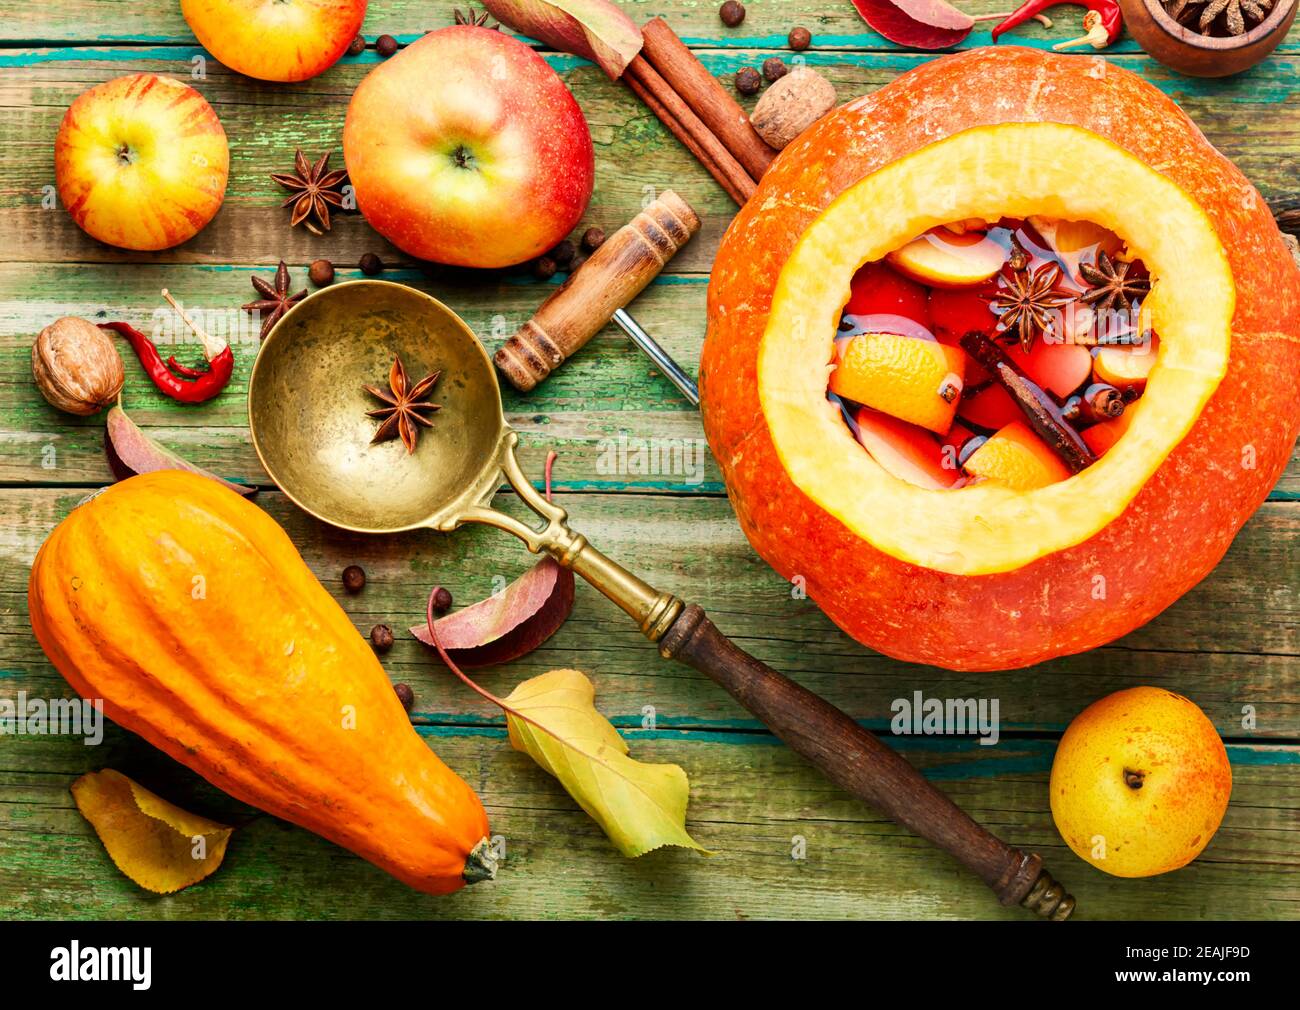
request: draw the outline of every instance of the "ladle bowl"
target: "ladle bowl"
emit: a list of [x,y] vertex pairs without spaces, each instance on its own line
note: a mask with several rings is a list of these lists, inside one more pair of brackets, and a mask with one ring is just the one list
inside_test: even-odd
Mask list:
[[[1021,903],[1046,918],[1067,919],[1075,903],[1042,867],[1041,857],[1011,847],[978,825],[894,751],[838,709],[739,649],[696,607],[657,590],[610,559],[568,526],[566,511],[540,494],[523,474],[514,452],[518,437],[505,420],[496,376],[486,351],[468,326],[446,305],[412,287],[366,279],[332,286],[296,304],[264,340],[250,378],[247,403],[253,444],[265,470],[290,499],[317,519],[356,532],[382,534],[422,527],[448,532],[469,521],[492,525],[521,538],[533,553],[547,552],[630,614],[664,657],[680,660],[709,676],[795,750],[842,787],[955,856],[991,886],[1003,904]],[[441,405],[410,455],[400,440],[371,445],[377,422],[365,413],[377,405],[362,383],[384,386],[395,354],[399,354],[411,379],[441,370],[430,398]],[[491,500],[504,479],[545,524],[535,528],[491,507]]]

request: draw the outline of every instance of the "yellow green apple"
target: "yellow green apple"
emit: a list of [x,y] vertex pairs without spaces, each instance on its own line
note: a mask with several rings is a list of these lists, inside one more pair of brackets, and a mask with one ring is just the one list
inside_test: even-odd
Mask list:
[[1104,872],[1121,877],[1145,877],[1186,866],[1202,851],[1221,824],[1231,792],[1232,774],[1225,748],[1211,721],[1191,700],[1170,691],[1153,687],[1137,687],[1116,692],[1092,704],[1074,719],[1058,745],[1050,777],[1050,806],[1059,832],[1075,853]]
[[201,45],[223,64],[246,76],[268,81],[295,82],[312,78],[336,63],[359,32],[366,12],[367,0],[181,0],[182,13]]
[[536,257],[556,245],[579,221],[593,192],[594,154],[588,125],[571,93],[538,53],[505,33],[475,26],[456,26],[430,32],[369,73],[352,96],[344,131],[344,156],[358,206],[371,225],[399,248],[416,258],[467,267],[505,267]]
[[63,204],[80,227],[97,240],[132,250],[161,250],[180,244],[193,236],[211,220],[222,204],[228,176],[229,154],[225,132],[214,110],[198,92],[182,82],[152,74],[143,73],[113,79],[93,87],[78,97],[66,112],[55,141],[56,186]]

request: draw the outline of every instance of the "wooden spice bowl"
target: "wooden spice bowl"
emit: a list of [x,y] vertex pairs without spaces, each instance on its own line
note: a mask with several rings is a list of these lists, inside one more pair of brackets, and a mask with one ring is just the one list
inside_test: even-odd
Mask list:
[[1287,33],[1296,15],[1297,0],[1280,0],[1261,22],[1240,36],[1205,36],[1177,22],[1168,14],[1159,0],[1119,0],[1127,29],[1148,54],[1167,66],[1184,74],[1201,77],[1218,77],[1239,73],[1258,63],[1273,51]]

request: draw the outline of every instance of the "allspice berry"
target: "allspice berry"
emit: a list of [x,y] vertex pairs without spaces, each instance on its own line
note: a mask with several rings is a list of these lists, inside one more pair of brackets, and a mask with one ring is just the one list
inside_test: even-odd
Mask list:
[[377,38],[376,43],[376,50],[380,56],[386,58],[391,56],[398,51],[399,45],[396,39],[392,35],[384,34]]
[[590,227],[584,233],[581,240],[582,247],[588,252],[593,252],[602,245],[606,237],[604,231],[598,227]]
[[405,683],[398,683],[394,685],[394,691],[403,707],[408,713],[414,705],[414,695],[413,691],[409,685]]
[[342,584],[347,593],[354,594],[361,592],[366,583],[366,575],[363,569],[357,565],[349,565],[342,571]]
[[768,82],[774,82],[786,75],[789,71],[788,67],[781,58],[773,56],[766,59],[762,66],[763,75]]
[[385,265],[380,257],[372,251],[362,255],[358,264],[360,271],[368,276],[374,276],[379,274],[385,269]]
[[309,278],[312,284],[318,287],[328,286],[335,280],[335,271],[332,263],[327,259],[319,259],[312,262],[309,269]]
[[123,362],[111,338],[100,328],[87,320],[77,317],[63,317],[43,329],[32,346],[31,363],[36,386],[47,401],[59,410],[82,417],[94,414],[113,403],[122,389],[125,376]]
[[788,38],[788,44],[791,49],[797,51],[803,51],[809,48],[812,41],[812,37],[810,31],[804,27],[801,26],[793,28],[789,33]]
[[366,41],[363,35],[358,34],[349,45],[347,51],[350,56],[357,56],[364,52],[366,45]]
[[576,253],[576,246],[570,239],[564,239],[553,248],[548,255],[562,270],[571,264]]
[[735,87],[742,95],[754,95],[761,89],[761,78],[759,73],[754,67],[743,67],[735,74]]
[[541,280],[548,280],[556,274],[558,267],[554,259],[547,255],[543,255],[535,260],[533,266],[533,272],[534,276]]
[[451,608],[453,601],[450,591],[444,587],[439,586],[434,590],[433,597],[433,608],[435,612],[441,614],[446,612]]
[[394,643],[394,637],[390,626],[383,624],[377,624],[371,630],[369,638],[375,651],[381,654],[386,653],[391,649]]
[[728,27],[737,27],[744,21],[746,10],[743,4],[735,0],[726,0],[719,9],[720,20]]

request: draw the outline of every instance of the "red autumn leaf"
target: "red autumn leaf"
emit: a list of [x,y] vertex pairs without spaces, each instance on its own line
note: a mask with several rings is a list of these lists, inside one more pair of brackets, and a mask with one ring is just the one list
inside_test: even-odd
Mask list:
[[854,7],[872,28],[887,39],[900,45],[927,50],[943,49],[956,45],[970,35],[975,22],[972,17],[943,0],[853,0]]
[[120,407],[115,405],[108,412],[105,433],[105,449],[109,464],[116,480],[120,481],[139,474],[165,469],[183,470],[213,479],[241,495],[251,496],[256,494],[257,487],[233,483],[190,463],[152,439],[130,419]]
[[[575,580],[571,571],[560,566],[554,559],[547,557],[499,593],[436,621],[436,633],[443,647],[461,667],[480,667],[507,662],[524,655],[541,645],[559,629],[573,609]],[[429,646],[435,646],[426,622],[410,629],[415,637]]]

